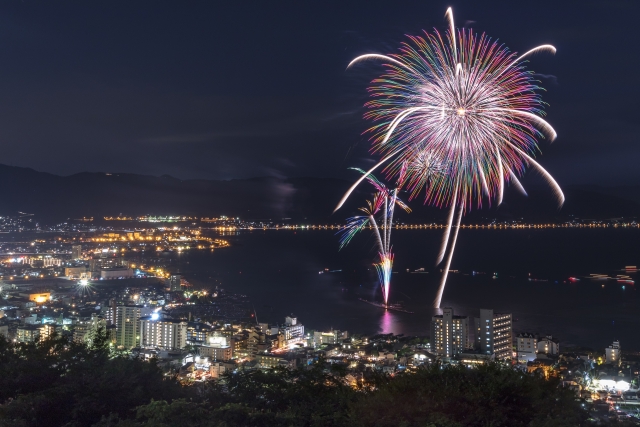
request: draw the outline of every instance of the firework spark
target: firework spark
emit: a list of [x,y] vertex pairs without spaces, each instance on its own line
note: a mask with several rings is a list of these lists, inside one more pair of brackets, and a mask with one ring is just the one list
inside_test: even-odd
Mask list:
[[[372,172],[384,165],[383,174],[390,180],[397,179],[400,187],[406,186],[412,200],[422,192],[425,204],[450,209],[447,225],[438,259],[439,264],[450,250],[434,306],[439,308],[462,217],[465,212],[473,208],[481,208],[484,201],[501,205],[506,185],[512,184],[523,193],[527,194],[518,179],[528,166],[537,170],[553,189],[560,206],[564,203],[564,196],[558,184],[534,158],[539,151],[538,140],[546,138],[552,141],[558,136],[552,126],[544,120],[543,103],[539,94],[541,90],[532,72],[525,68],[524,58],[541,51],[555,53],[556,49],[550,45],[539,46],[519,56],[483,34],[477,34],[471,29],[455,29],[451,7],[446,14],[450,28],[442,35],[438,30],[419,36],[409,36],[409,41],[402,44],[399,53],[390,55],[370,54],[355,58],[348,67],[369,59],[382,60],[386,71],[373,81],[369,91],[372,99],[365,105],[369,109],[364,117],[374,123],[367,131],[373,144],[372,152],[383,158],[353,185],[342,198],[336,209],[340,208],[358,184]],[[453,226],[455,231],[451,242],[450,237]]]
[[[368,226],[374,229],[378,248],[379,262],[374,265],[378,273],[385,306],[388,305],[393,258],[392,247],[390,242],[395,208],[397,206],[409,213],[411,209],[397,197],[398,189],[390,190],[372,175],[360,169],[352,168],[363,174],[376,190],[372,201],[367,201],[367,207],[359,208],[366,215],[349,218],[345,227],[337,233],[341,234],[340,243],[340,248],[346,246],[356,234]],[[382,218],[375,219],[380,213]]]

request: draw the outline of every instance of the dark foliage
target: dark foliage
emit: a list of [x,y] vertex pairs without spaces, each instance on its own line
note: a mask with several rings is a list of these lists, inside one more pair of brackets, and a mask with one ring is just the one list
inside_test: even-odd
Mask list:
[[437,365],[394,377],[373,374],[361,387],[353,388],[346,385],[340,373],[332,372],[319,364],[308,370],[290,371],[251,372],[228,375],[225,382],[210,385],[201,402],[177,400],[170,404],[166,402],[153,402],[138,409],[137,420],[103,420],[102,426],[143,426],[152,427],[187,425],[200,427],[263,426],[360,426],[364,427],[401,426],[442,427],[495,426],[563,427],[587,425],[587,416],[572,392],[559,388],[557,382],[525,374],[500,365],[483,366],[472,370],[462,367],[445,367]]
[[14,344],[0,338],[0,424],[8,426],[88,426],[113,413],[124,418],[133,416],[135,407],[149,403],[150,398],[167,399],[182,396],[183,390],[174,381],[165,381],[161,372],[154,362],[146,362],[115,354],[111,350],[103,330],[94,337],[92,346],[79,345],[61,337],[55,337],[38,344]]
[[581,426],[587,415],[576,400],[573,392],[558,387],[558,382],[530,375],[496,364],[481,366],[475,369],[434,365],[411,374],[400,375],[394,378],[381,378],[382,382],[353,408],[353,415],[363,426],[396,426],[400,425],[417,426],[431,425],[438,426],[531,426]]
[[347,379],[345,371],[320,362],[307,369],[238,372],[226,375],[221,381],[190,387],[181,387],[172,379],[164,377],[154,361],[146,362],[113,353],[103,333],[96,335],[93,346],[77,345],[57,336],[40,344],[14,344],[0,339],[0,426],[141,427],[191,426],[196,427],[276,426],[289,427],[343,426],[366,427],[409,426],[433,427],[510,426],[544,427],[588,425],[588,414],[570,391],[558,387],[558,382],[526,374],[501,365],[480,366],[476,369],[436,365],[392,377],[371,373],[355,387]]

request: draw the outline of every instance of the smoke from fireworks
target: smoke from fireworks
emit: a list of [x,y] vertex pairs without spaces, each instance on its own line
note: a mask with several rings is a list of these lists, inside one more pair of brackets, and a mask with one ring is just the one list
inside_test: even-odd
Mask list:
[[[544,119],[543,103],[539,94],[540,89],[532,71],[527,71],[523,59],[534,53],[544,51],[556,53],[552,45],[539,46],[519,56],[483,34],[475,34],[472,29],[455,29],[452,10],[446,12],[450,27],[443,36],[438,30],[419,36],[410,36],[408,42],[403,43],[399,53],[390,55],[370,54],[355,58],[349,66],[368,59],[382,60],[386,71],[373,81],[369,91],[372,98],[366,105],[369,110],[364,116],[374,123],[367,131],[373,143],[372,152],[383,158],[349,189],[335,209],[340,208],[358,184],[376,169],[384,165],[383,173],[390,180],[395,179],[410,192],[410,199],[424,193],[424,204],[451,209],[437,262],[444,260],[449,245],[442,281],[433,306],[439,308],[463,213],[475,207],[480,208],[483,202],[501,204],[505,186],[512,184],[526,195],[518,179],[528,166],[537,170],[554,190],[560,205],[565,201],[562,191],[552,176],[533,159],[539,150],[537,141],[542,138],[555,139],[557,133]],[[452,226],[455,230],[450,242]]]
[[[366,179],[375,187],[376,191],[372,201],[367,201],[367,207],[359,208],[366,215],[349,218],[345,227],[339,231],[340,236],[340,248],[346,246],[357,233],[368,226],[374,230],[378,248],[379,262],[375,264],[381,287],[385,306],[388,305],[393,258],[392,247],[390,243],[395,207],[397,206],[410,213],[410,208],[397,197],[398,189],[390,190],[371,174],[366,174]],[[363,174],[367,173],[361,169],[353,168]],[[382,218],[375,218],[381,214]]]

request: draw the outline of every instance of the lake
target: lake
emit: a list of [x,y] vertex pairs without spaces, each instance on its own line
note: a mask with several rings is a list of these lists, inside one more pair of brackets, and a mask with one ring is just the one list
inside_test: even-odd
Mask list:
[[[231,247],[210,252],[196,251],[172,255],[186,278],[197,286],[220,286],[228,291],[247,294],[253,303],[260,322],[282,322],[285,316],[293,313],[307,329],[326,330],[332,328],[368,334],[377,332],[428,336],[430,317],[438,311],[431,307],[438,286],[441,272],[433,265],[443,231],[427,230],[394,230],[392,238],[395,258],[390,295],[390,301],[402,301],[404,307],[414,313],[390,312],[358,300],[381,298],[373,263],[375,256],[373,235],[365,230],[342,251],[338,251],[338,240],[333,231],[301,230],[242,231],[224,237],[231,242]],[[593,281],[583,278],[593,273],[612,275],[625,274],[623,266],[640,265],[639,228],[576,229],[461,229],[451,268],[460,272],[450,274],[441,305],[453,307],[456,314],[476,316],[481,307],[514,314],[514,332],[548,333],[561,340],[561,345],[570,344],[602,349],[618,338],[623,348],[640,350],[640,306],[635,285],[622,285],[613,281]],[[578,283],[568,283],[569,276],[583,277]],[[424,267],[425,273],[413,272]]]

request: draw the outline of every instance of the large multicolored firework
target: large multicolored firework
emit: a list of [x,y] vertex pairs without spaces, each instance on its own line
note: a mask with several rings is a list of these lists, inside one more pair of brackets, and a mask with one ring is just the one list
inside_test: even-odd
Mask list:
[[555,139],[557,133],[544,119],[543,103],[539,94],[541,90],[532,72],[526,69],[524,59],[537,52],[556,52],[552,45],[539,46],[519,56],[486,36],[469,29],[455,29],[451,7],[446,12],[450,27],[443,36],[438,30],[419,36],[410,36],[408,42],[403,43],[399,53],[390,55],[370,54],[356,57],[348,66],[370,59],[383,60],[385,72],[373,81],[369,91],[372,98],[366,105],[369,110],[364,116],[374,123],[367,131],[373,143],[372,153],[383,157],[376,165],[364,174],[345,194],[335,210],[340,208],[358,184],[380,166],[385,165],[383,172],[388,180],[396,179],[410,194],[410,199],[424,193],[424,203],[450,209],[448,220],[437,262],[441,263],[449,250],[443,270],[443,275],[434,306],[439,308],[463,214],[474,207],[480,208],[483,202],[501,204],[505,186],[512,184],[526,195],[518,179],[529,165],[537,170],[554,190],[560,205],[565,201],[562,191],[554,179],[534,158],[539,151],[538,139]]
[[[385,307],[388,305],[393,259],[392,247],[390,242],[395,208],[397,206],[410,213],[410,208],[398,198],[398,188],[390,190],[373,175],[357,168],[352,168],[363,174],[376,190],[372,201],[367,201],[367,207],[359,208],[366,215],[349,218],[345,227],[340,232],[340,248],[346,246],[357,233],[367,227],[373,228],[376,238],[378,248],[379,262],[374,265],[377,270]],[[376,216],[382,216],[376,220]]]

